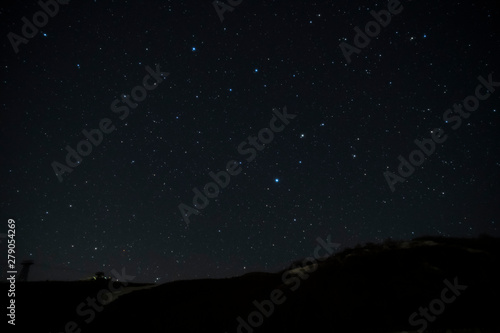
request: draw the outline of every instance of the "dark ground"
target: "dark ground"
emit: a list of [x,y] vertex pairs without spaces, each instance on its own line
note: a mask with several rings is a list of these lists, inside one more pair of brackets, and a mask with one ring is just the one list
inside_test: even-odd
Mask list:
[[[17,307],[16,328],[26,332],[63,332],[67,322],[74,321],[77,326],[74,332],[140,332],[237,332],[237,316],[247,319],[249,314],[257,309],[251,302],[269,300],[272,289],[280,289],[286,299],[279,305],[274,305],[273,313],[268,317],[263,317],[263,323],[253,332],[313,332],[328,328],[330,332],[385,332],[416,331],[422,325],[410,326],[409,316],[421,307],[429,307],[429,303],[440,296],[446,279],[452,282],[457,278],[458,284],[467,286],[453,302],[445,305],[445,310],[428,326],[429,332],[444,332],[451,328],[455,332],[500,332],[498,321],[500,289],[498,285],[499,277],[500,239],[486,237],[471,239],[453,239],[426,237],[406,242],[387,241],[382,244],[369,244],[340,252],[319,263],[317,270],[306,275],[298,276],[295,282],[284,283],[282,273],[251,273],[234,278],[178,281],[132,292],[107,305],[91,321],[89,312],[81,316],[76,313],[76,307],[90,296],[95,298],[100,289],[108,287],[109,281],[58,282],[54,281],[18,283],[16,298]],[[148,285],[130,283],[127,287],[148,287]],[[294,291],[290,290],[298,280],[300,284]],[[114,287],[119,288],[120,284],[115,282]],[[246,333],[251,330],[241,329]]]

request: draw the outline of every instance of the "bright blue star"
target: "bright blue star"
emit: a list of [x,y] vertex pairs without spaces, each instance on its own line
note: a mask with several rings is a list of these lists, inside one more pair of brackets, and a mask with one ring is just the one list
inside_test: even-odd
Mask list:
[[196,49],[195,47],[192,47],[192,50],[193,52],[197,50]]
[[254,68],[254,72],[257,73],[258,71],[257,67],[255,70]]
[[277,178],[275,178],[275,182],[278,183],[279,181],[279,179]]

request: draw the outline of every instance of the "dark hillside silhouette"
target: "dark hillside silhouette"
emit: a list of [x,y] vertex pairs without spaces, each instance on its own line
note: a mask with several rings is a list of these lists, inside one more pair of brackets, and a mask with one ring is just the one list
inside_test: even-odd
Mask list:
[[[406,242],[389,241],[344,250],[319,263],[317,270],[308,274],[308,278],[300,281],[300,285],[294,292],[282,279],[282,273],[251,273],[233,278],[178,281],[130,293],[109,304],[93,321],[87,324],[74,313],[75,305],[99,289],[83,283],[44,282],[30,284],[29,295],[19,296],[19,304],[30,304],[31,308],[19,306],[19,323],[35,324],[47,331],[45,324],[58,322],[57,331],[51,327],[52,332],[63,332],[60,318],[77,321],[83,332],[105,332],[114,331],[137,332],[237,332],[237,316],[247,319],[249,314],[257,309],[252,301],[262,302],[270,299],[270,293],[276,289],[281,290],[286,299],[282,304],[274,306],[274,312],[268,317],[264,317],[262,325],[251,329],[255,332],[318,332],[328,328],[330,332],[400,332],[405,330],[414,332],[421,326],[410,326],[409,316],[442,295],[445,279],[451,282],[458,278],[458,284],[468,286],[428,326],[428,332],[444,332],[448,329],[467,329],[471,332],[500,332],[498,321],[500,289],[498,285],[500,278],[500,239],[485,237],[473,239],[451,239],[435,237],[424,237]],[[31,322],[22,317],[23,313],[30,313]],[[50,315],[42,310],[50,304]],[[42,292],[41,288],[51,290],[49,294]],[[241,332],[251,332],[246,327]]]

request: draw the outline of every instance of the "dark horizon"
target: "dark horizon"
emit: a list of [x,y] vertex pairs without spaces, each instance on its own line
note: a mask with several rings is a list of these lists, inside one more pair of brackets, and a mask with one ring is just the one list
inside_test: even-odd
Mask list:
[[311,257],[296,261],[279,273],[251,273],[228,279],[202,279],[159,284],[138,284],[135,277],[122,270],[113,272],[120,282],[107,281],[101,275],[94,281],[44,281],[19,284],[17,288],[18,313],[29,314],[30,320],[18,320],[18,329],[57,332],[109,332],[110,327],[117,331],[138,332],[199,332],[209,327],[211,331],[244,333],[263,332],[290,332],[319,331],[327,326],[332,332],[381,333],[427,332],[496,333],[499,327],[497,317],[499,305],[488,301],[499,297],[500,238],[484,236],[478,238],[425,237],[410,241],[387,240],[380,244],[370,244],[336,252],[340,246],[329,238],[317,240],[317,245]]
[[[147,284],[155,284],[159,285],[164,283],[188,280],[211,279],[222,279],[239,277],[249,273],[278,273],[290,268],[291,265],[301,261],[307,257],[293,258],[288,262],[274,269],[264,270],[254,270],[256,271],[245,270],[238,274],[223,276],[201,276],[184,279],[183,278],[159,281],[152,281],[144,280],[141,276],[137,275],[137,271],[132,267],[113,268],[109,271],[102,271],[106,277],[114,281],[119,281],[111,271],[119,272],[122,268],[127,275],[135,276],[132,283]],[[388,238],[380,242],[368,242],[361,244],[357,244],[353,246],[343,246],[339,245],[335,252],[331,256],[340,255],[346,251],[350,251],[355,249],[373,245],[377,246],[382,245],[388,242],[403,243],[427,239],[458,240],[470,240],[474,241],[480,239],[487,239],[500,241],[500,237],[494,237],[486,234],[482,234],[475,237],[446,237],[440,236],[438,237],[430,235],[419,236],[409,240],[396,239]],[[99,270],[91,271],[84,271],[88,275],[83,275],[79,278],[59,279],[58,278],[36,279],[40,274],[35,262],[30,269],[28,281],[23,282],[70,282],[93,281],[92,279]],[[62,267],[51,270],[53,271],[62,270],[71,271],[71,269]],[[83,270],[75,270],[74,276],[77,276]],[[51,271],[48,267],[46,271]],[[46,266],[42,264],[41,267]]]

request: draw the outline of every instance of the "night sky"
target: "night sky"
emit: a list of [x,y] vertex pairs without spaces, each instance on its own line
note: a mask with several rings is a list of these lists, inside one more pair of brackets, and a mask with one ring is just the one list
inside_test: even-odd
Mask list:
[[[66,4],[61,0],[57,10],[50,4],[51,16],[35,15],[41,28],[24,29],[30,38],[23,37],[23,25],[33,23],[33,15],[43,9],[36,1],[10,3],[0,8],[2,40],[1,87],[0,232],[6,234],[8,218],[16,220],[16,260],[34,259],[30,280],[73,280],[87,277],[98,271],[125,270],[140,282],[166,282],[181,279],[228,277],[254,271],[276,271],[313,253],[317,237],[330,237],[343,248],[388,239],[411,239],[425,234],[452,237],[500,236],[499,195],[500,150],[498,140],[500,84],[498,23],[500,8],[495,1],[450,2],[440,1],[362,2],[344,1],[222,1],[218,12],[211,1],[72,1]],[[376,18],[369,12],[387,11],[389,6],[396,14],[378,17],[383,25],[369,24],[370,41],[359,37],[355,45],[356,26],[365,34],[365,26]],[[398,170],[401,155],[406,161],[418,146],[414,141],[426,142],[429,154],[413,153],[414,171]],[[213,180],[209,173],[219,174],[219,186],[209,185],[210,197],[193,205],[193,196]],[[77,145],[84,156],[65,158]],[[462,107],[465,98],[474,112]],[[5,237],[0,246],[6,254]]]

